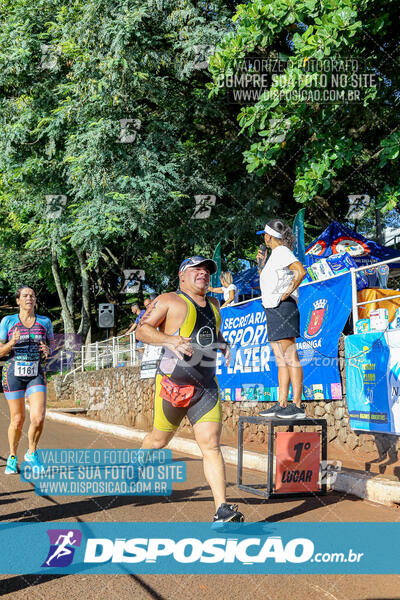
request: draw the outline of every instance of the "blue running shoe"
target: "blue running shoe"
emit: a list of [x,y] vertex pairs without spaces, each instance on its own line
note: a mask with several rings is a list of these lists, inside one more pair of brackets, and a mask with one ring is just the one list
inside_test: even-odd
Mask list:
[[33,469],[37,469],[39,473],[41,473],[45,471],[45,469],[42,463],[39,458],[37,450],[30,454],[28,449],[24,457],[25,458],[23,459],[31,464]]
[[6,466],[5,469],[5,474],[18,474],[18,467],[17,460],[16,456],[12,455],[10,455],[7,460]]

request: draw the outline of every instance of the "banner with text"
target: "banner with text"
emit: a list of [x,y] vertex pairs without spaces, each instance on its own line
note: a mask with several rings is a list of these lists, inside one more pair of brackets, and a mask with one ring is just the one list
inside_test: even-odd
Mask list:
[[247,574],[251,576],[258,574],[399,574],[400,523],[295,523],[226,523],[222,529],[214,530],[210,523],[114,522],[68,522],[26,523],[0,523],[0,546],[7,550],[0,554],[0,574],[36,574],[52,578],[56,575],[83,574],[87,576],[94,574]]
[[[342,392],[339,373],[338,344],[340,335],[351,311],[351,277],[349,272],[329,280],[305,285],[300,288],[299,306],[300,314],[300,336],[297,340],[297,348],[304,375],[304,398],[309,400],[342,399]],[[217,364],[217,375],[223,399],[235,401],[274,401],[278,399],[278,368],[268,338],[265,313],[260,298],[247,303],[223,309],[221,330],[225,338],[232,345],[232,358],[230,366],[226,368],[224,358],[219,354]]]
[[347,403],[350,419],[350,426],[354,429],[391,433],[400,435],[400,331],[393,330],[385,332],[370,332],[348,336],[345,343],[347,396]]

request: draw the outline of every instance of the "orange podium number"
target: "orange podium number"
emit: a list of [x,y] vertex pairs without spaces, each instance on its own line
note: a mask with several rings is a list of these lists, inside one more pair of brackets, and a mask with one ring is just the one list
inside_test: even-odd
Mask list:
[[320,434],[315,432],[310,433],[296,432],[276,432],[276,460],[275,493],[306,493],[320,491],[320,488],[318,484],[320,459]]

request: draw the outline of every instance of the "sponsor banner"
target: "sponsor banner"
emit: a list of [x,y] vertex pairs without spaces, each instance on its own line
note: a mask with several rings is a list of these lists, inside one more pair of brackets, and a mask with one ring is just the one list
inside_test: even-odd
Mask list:
[[172,483],[186,481],[186,462],[172,461],[172,450],[100,449],[38,449],[38,453],[43,469],[26,461],[21,463],[21,481],[33,483],[36,495],[73,496],[136,495],[140,496],[155,495],[170,495],[172,491]]
[[[304,398],[309,400],[342,399],[338,357],[338,344],[340,335],[351,311],[351,277],[349,272],[338,277],[300,287],[299,295],[300,329],[301,334],[297,341],[297,348],[304,375]],[[247,303],[223,309],[221,331],[232,347],[232,358],[230,366],[226,367],[222,355],[218,353],[217,364],[217,374],[222,398],[226,400],[239,401],[274,401],[278,399],[278,368],[268,338],[265,313],[260,298]]]
[[349,336],[345,339],[346,373],[347,403],[350,420],[350,425],[353,429],[389,433],[400,435],[400,330],[389,330],[385,332],[371,332]]
[[222,530],[213,530],[210,523],[143,523],[56,522],[52,523],[1,523],[0,528],[0,545],[8,551],[0,554],[0,574],[70,574],[74,573],[97,574],[165,574],[170,573],[233,574],[399,574],[400,534],[400,523],[260,523],[226,524]]
[[316,432],[307,433],[299,432],[276,432],[276,461],[275,492],[284,494],[287,493],[307,493],[320,490],[319,484],[320,460],[320,433]]

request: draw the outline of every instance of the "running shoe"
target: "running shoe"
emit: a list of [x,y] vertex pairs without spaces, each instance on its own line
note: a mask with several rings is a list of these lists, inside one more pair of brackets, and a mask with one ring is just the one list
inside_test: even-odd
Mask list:
[[278,403],[276,403],[276,404],[268,409],[262,411],[257,415],[260,416],[265,417],[269,417],[271,418],[277,416],[278,412],[282,411],[284,408]]
[[307,417],[303,406],[298,407],[292,402],[286,407],[277,413],[277,418],[284,419],[306,419]]
[[217,527],[221,526],[225,523],[232,522],[244,522],[244,515],[238,511],[238,504],[232,504],[222,503],[213,518],[213,527]]
[[29,448],[24,456],[24,460],[28,462],[32,465],[32,468],[34,468],[38,469],[39,473],[41,473],[45,471],[45,469],[42,463],[39,458],[37,450],[32,453],[29,453]]
[[12,455],[10,455],[7,460],[6,466],[5,469],[5,474],[18,474],[18,467],[17,460],[16,456]]

